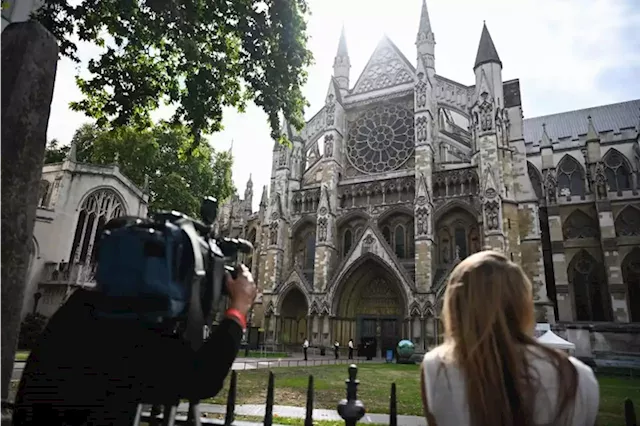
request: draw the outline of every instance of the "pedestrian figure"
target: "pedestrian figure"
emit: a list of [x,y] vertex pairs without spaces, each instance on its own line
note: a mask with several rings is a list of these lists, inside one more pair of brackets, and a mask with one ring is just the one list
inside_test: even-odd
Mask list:
[[336,340],[334,344],[335,359],[337,360],[339,356],[339,346],[340,346],[338,341]]
[[309,346],[309,342],[307,338],[306,337],[303,343],[303,347],[304,359],[306,361],[308,360],[307,355]]
[[487,425],[517,426],[552,425],[583,426],[596,424],[600,397],[598,382],[591,368],[579,360],[542,344],[532,335],[536,321],[532,283],[519,265],[509,260],[504,254],[493,251],[482,251],[469,256],[456,265],[449,277],[443,299],[442,318],[446,337],[443,343],[425,355],[421,370],[421,384],[423,408],[428,425],[452,426]]
[[353,355],[354,347],[353,339],[349,339],[348,346],[348,359],[353,359]]

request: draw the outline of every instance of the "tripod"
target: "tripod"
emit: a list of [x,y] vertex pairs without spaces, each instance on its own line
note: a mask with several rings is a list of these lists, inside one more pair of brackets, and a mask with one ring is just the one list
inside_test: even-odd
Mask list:
[[[136,414],[134,419],[133,426],[140,426],[141,421],[146,421],[149,426],[174,426],[176,421],[178,407],[179,403],[173,404],[151,404],[151,410],[148,416],[144,414],[144,406],[150,404],[140,403],[137,407]],[[201,414],[199,405],[199,401],[190,401],[187,418],[187,424],[194,426],[201,426]],[[161,409],[163,409],[162,417],[160,418]]]

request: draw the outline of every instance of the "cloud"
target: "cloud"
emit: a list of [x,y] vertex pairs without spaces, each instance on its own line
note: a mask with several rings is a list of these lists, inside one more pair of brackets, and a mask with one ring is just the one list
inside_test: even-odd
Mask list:
[[[635,0],[487,0],[481,2],[464,0],[427,0],[431,22],[436,36],[436,69],[438,74],[465,84],[475,84],[473,65],[484,19],[487,24],[504,66],[503,79],[520,78],[525,117],[530,117],[632,99],[640,98],[640,41],[637,29],[640,25],[640,4]],[[387,34],[411,62],[415,63],[415,41],[422,0],[309,0],[312,13],[308,27],[310,36],[309,45],[315,56],[315,64],[310,68],[305,93],[311,105],[304,113],[308,119],[323,106],[341,28],[345,25],[351,64],[351,86],[355,82],[383,34]],[[223,131],[208,138],[215,149],[228,149],[234,139],[234,181],[241,195],[251,173],[254,184],[254,209],[258,206],[263,185],[269,184],[273,143],[270,139],[266,115],[254,105],[244,115],[230,109],[225,110]],[[76,69],[63,59],[59,66],[48,136],[68,143],[75,129],[87,120],[81,114],[70,112],[67,107],[68,102],[80,98],[74,79]],[[80,49],[80,55],[85,60],[98,52],[95,47],[84,45]],[[170,115],[170,109],[165,108],[153,115],[158,118]]]

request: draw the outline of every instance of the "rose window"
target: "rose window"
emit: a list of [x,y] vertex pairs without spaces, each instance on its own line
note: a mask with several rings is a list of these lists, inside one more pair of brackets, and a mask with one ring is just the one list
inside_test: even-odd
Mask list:
[[414,119],[412,111],[399,105],[385,105],[374,108],[363,113],[350,125],[346,150],[348,159],[355,168],[364,173],[370,174],[384,172],[397,169],[403,165],[411,156],[414,150]]

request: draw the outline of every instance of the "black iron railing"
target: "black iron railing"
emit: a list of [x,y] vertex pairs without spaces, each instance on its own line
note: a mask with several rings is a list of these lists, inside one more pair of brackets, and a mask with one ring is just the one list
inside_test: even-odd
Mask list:
[[[234,424],[237,392],[237,372],[233,371],[231,375],[224,420],[202,418],[198,404],[191,404],[187,415],[177,415],[178,406],[153,406],[148,412],[140,412],[140,419],[150,426],[171,425],[217,425],[230,426]],[[357,390],[359,382],[357,378],[357,366],[352,364],[348,369],[348,378],[346,382],[346,398],[337,403],[337,412],[344,421],[346,426],[355,426],[365,414],[365,405],[357,398]],[[264,418],[259,424],[266,426],[273,426],[273,415],[275,380],[275,375],[271,371],[269,375]],[[314,377],[310,375],[308,381],[304,426],[313,426],[314,386]],[[390,391],[389,410],[389,426],[398,426],[396,384],[392,382]],[[634,405],[628,397],[624,403],[624,410],[625,426],[638,426]],[[3,400],[2,404],[3,424],[11,415],[13,404]],[[419,388],[414,391],[419,392]]]

